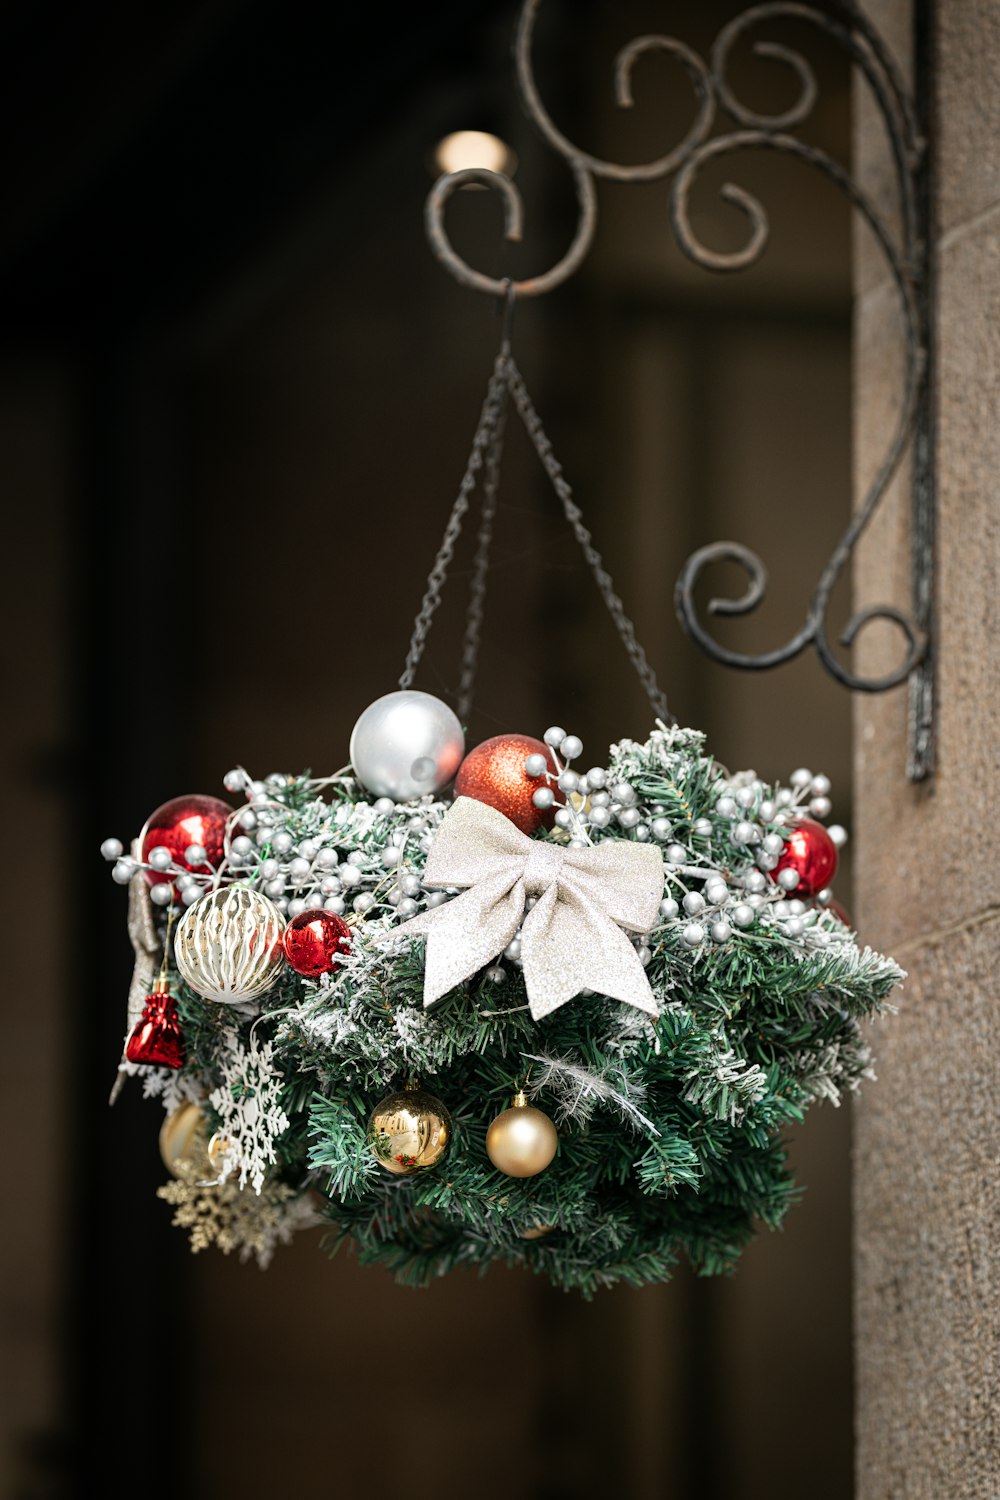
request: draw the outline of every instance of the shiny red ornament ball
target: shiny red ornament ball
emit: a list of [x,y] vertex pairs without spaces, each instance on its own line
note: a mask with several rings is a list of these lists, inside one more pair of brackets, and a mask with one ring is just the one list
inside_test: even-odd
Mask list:
[[542,741],[520,734],[503,734],[491,738],[476,747],[465,757],[456,776],[454,794],[480,800],[501,812],[525,834],[530,835],[540,827],[552,823],[553,809],[538,809],[532,802],[533,792],[548,784],[544,776],[532,777],[525,770],[526,757],[536,753],[544,755],[552,773],[558,770],[551,751]]
[[146,996],[141,1018],[131,1033],[126,1046],[126,1057],[131,1063],[156,1065],[176,1069],[183,1067],[186,1057],[186,1048],[174,999],[164,991],[156,991]]
[[775,877],[782,869],[793,869],[799,873],[799,883],[792,894],[799,897],[815,895],[831,883],[837,868],[838,854],[836,845],[825,827],[812,819],[803,818],[797,821],[788,837],[773,874]]
[[[223,858],[226,824],[234,809],[220,799],[211,796],[192,794],[175,798],[159,807],[147,820],[140,836],[141,857],[145,862],[151,849],[161,845],[169,849],[175,861],[185,870],[193,869],[198,873],[208,873],[208,865],[190,866],[184,857],[186,849],[194,843],[204,846],[210,865],[217,867]],[[170,875],[147,869],[145,876],[151,886],[170,880]]]
[[350,927],[338,914],[321,909],[310,909],[300,913],[288,923],[282,939],[286,959],[295,972],[307,978],[316,978],[337,968],[338,957],[350,951]]

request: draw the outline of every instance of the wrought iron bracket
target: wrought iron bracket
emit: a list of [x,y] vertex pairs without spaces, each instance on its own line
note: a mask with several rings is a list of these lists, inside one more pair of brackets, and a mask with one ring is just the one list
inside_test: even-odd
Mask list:
[[[426,230],[434,254],[461,284],[498,297],[534,297],[556,289],[580,268],[597,230],[596,178],[635,182],[670,178],[670,223],[678,246],[693,263],[709,271],[734,273],[758,262],[770,234],[766,210],[756,197],[735,183],[725,183],[720,196],[745,216],[748,234],[741,249],[723,254],[702,243],[688,212],[693,188],[707,163],[751,150],[767,149],[799,158],[831,179],[867,224],[884,258],[900,304],[905,354],[898,415],[875,475],[819,578],[802,626],[789,641],[757,656],[729,649],[715,640],[698,615],[694,591],[704,571],[718,561],[736,562],[749,579],[742,597],[710,600],[708,615],[742,615],[754,609],[765,596],[766,566],[752,550],[732,541],[701,547],[686,562],[677,581],[674,601],[682,627],[708,656],[728,666],[758,671],[785,663],[812,646],[829,674],[851,690],[878,693],[910,682],[909,778],[922,781],[933,769],[933,671],[932,640],[934,548],[933,189],[928,103],[931,94],[929,5],[916,0],[915,87],[912,96],[880,33],[852,0],[832,0],[826,7],[789,0],[769,0],[746,9],[718,33],[706,60],[680,41],[665,35],[643,35],[623,47],[614,62],[614,89],[619,107],[632,108],[632,70],[642,54],[666,52],[686,75],[694,96],[693,120],[681,143],[652,162],[629,166],[603,160],[578,148],[556,126],[542,101],[533,72],[532,45],[541,0],[524,0],[514,38],[515,71],[524,111],[573,173],[579,217],[571,245],[556,265],[538,277],[509,283],[484,274],[468,264],[450,243],[445,224],[446,203],[455,190],[470,183],[486,185],[503,199],[506,240],[522,239],[523,203],[514,181],[486,169],[469,169],[440,177],[426,201]],[[760,24],[788,19],[809,23],[840,44],[864,79],[882,121],[892,160],[899,226],[892,229],[874,201],[845,165],[792,133],[808,118],[819,92],[807,58],[781,43],[757,40],[753,52],[791,71],[799,91],[791,107],[771,115],[750,109],[737,97],[728,79],[733,47]],[[828,640],[826,618],[832,590],[908,453],[911,467],[912,600],[909,613],[889,604],[867,605],[851,616],[839,639],[849,649],[866,624],[878,619],[896,625],[906,649],[901,663],[881,676],[864,675],[841,662]]]

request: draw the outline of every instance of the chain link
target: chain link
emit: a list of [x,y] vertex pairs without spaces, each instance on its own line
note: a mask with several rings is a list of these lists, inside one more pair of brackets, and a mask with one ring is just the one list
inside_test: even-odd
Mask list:
[[441,593],[468,508],[478,473],[482,466],[484,454],[493,442],[507,398],[510,365],[503,350],[496,361],[482,408],[465,472],[447,524],[442,542],[428,578],[420,609],[415,620],[404,669],[399,681],[399,688],[405,689],[410,687],[422,655],[434,614],[441,601]]
[[481,518],[463,642],[462,665],[457,713],[461,722],[467,723],[472,704],[483,621],[489,559],[496,513],[506,409],[506,401],[499,413],[493,440],[487,450]]
[[552,451],[551,445],[515,362],[511,358],[509,362],[508,385],[516,407],[544,469],[563,507],[564,512],[595,578],[596,582],[628,655],[642,683],[648,698],[658,718],[669,724],[676,722],[668,709],[666,697],[636,636],[633,624],[627,615],[600,554],[595,548],[589,531],[583,523],[582,513]]
[[494,367],[464,475],[414,625],[400,688],[410,688],[423,651],[479,472],[485,466],[482,511],[464,636],[458,710],[460,718],[466,723],[471,706],[482,628],[489,557],[497,503],[506,403],[510,395],[589,566],[620,637],[658,719],[673,724],[666,699],[598,551],[573,496],[505,339]]

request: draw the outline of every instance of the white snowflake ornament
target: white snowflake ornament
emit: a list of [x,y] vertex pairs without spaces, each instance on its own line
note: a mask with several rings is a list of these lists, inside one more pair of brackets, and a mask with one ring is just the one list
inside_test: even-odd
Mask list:
[[273,1044],[269,1041],[260,1044],[252,1032],[246,1047],[235,1032],[218,1060],[223,1081],[210,1096],[209,1103],[221,1119],[220,1133],[225,1139],[226,1149],[221,1162],[220,1183],[238,1169],[240,1190],[249,1182],[255,1193],[260,1195],[268,1167],[276,1163],[274,1140],[287,1130],[290,1122],[280,1103],[282,1079],[272,1066]]

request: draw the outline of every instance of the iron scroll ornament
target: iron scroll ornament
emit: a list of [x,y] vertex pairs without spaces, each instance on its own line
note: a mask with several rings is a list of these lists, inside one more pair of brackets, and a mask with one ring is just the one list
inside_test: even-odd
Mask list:
[[[722,254],[699,240],[688,210],[694,186],[707,163],[751,150],[771,150],[800,159],[830,179],[867,223],[885,261],[899,300],[905,352],[899,413],[881,461],[851,521],[822,572],[800,630],[782,646],[754,656],[718,644],[698,615],[694,593],[704,571],[719,561],[732,561],[744,569],[749,583],[742,597],[709,600],[709,615],[742,615],[756,608],[765,595],[768,573],[760,557],[740,543],[721,542],[700,548],[686,562],[676,583],[675,604],[682,627],[706,654],[727,666],[758,671],[790,661],[812,644],[828,673],[851,690],[878,693],[910,681],[911,730],[908,775],[918,781],[932,770],[930,640],[933,526],[929,202],[929,152],[899,69],[878,32],[855,4],[835,0],[828,9],[792,0],[770,0],[744,11],[720,31],[706,61],[681,41],[662,35],[639,36],[620,51],[613,66],[616,101],[620,108],[633,107],[632,73],[638,58],[649,52],[667,53],[686,75],[694,96],[694,119],[681,143],[652,162],[628,166],[603,160],[576,147],[557,127],[545,108],[533,74],[532,45],[541,0],[525,0],[518,19],[514,45],[515,71],[524,111],[573,174],[579,218],[570,247],[552,268],[537,277],[512,282],[487,276],[465,262],[450,243],[445,224],[446,203],[456,189],[474,182],[496,190],[503,202],[505,239],[515,242],[522,238],[523,203],[516,185],[503,175],[475,167],[443,176],[434,184],[426,204],[426,229],[433,252],[459,283],[496,296],[533,297],[550,292],[571,277],[585,259],[597,229],[595,178],[634,182],[670,178],[670,225],[679,248],[694,264],[713,272],[739,271],[757,263],[767,246],[769,227],[766,210],[752,194],[734,183],[723,184],[720,196],[744,216],[748,234],[741,249]],[[784,66],[795,78],[799,94],[790,108],[767,116],[739,101],[728,81],[730,54],[744,35],[764,22],[789,19],[808,23],[839,43],[865,80],[885,128],[899,203],[898,230],[891,231],[868,194],[839,161],[791,133],[807,119],[819,94],[812,68],[800,53],[780,43],[755,41],[753,54]],[[911,446],[913,473],[913,607],[910,615],[893,605],[871,605],[856,611],[840,635],[840,644],[850,648],[866,624],[879,619],[898,628],[906,653],[895,669],[873,677],[850,669],[833,653],[825,619],[833,589]],[[712,135],[721,113],[733,124]]]

